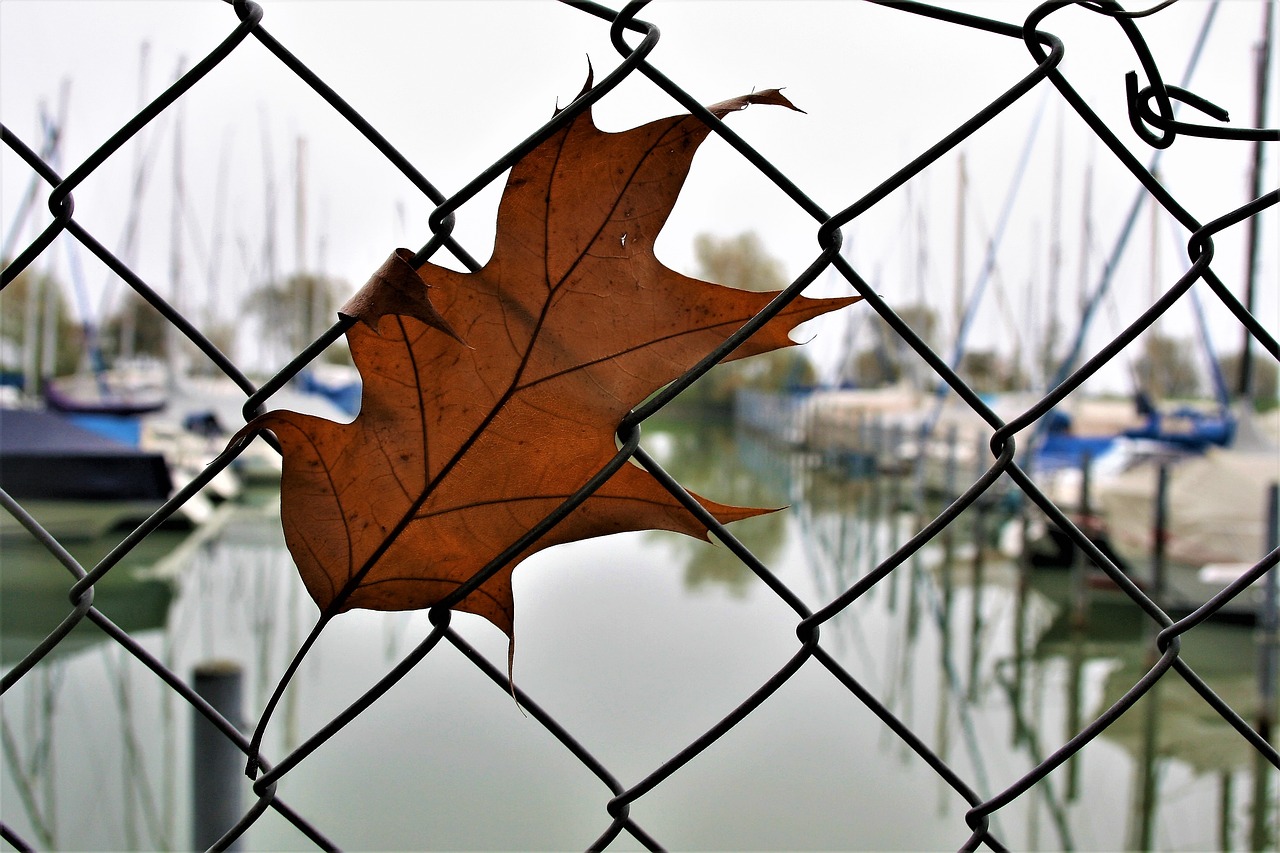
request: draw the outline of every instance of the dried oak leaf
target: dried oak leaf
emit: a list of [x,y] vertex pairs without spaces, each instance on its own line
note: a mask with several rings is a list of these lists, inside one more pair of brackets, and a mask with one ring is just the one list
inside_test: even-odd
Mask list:
[[[415,272],[404,249],[393,255],[343,311],[358,320],[346,334],[364,384],[361,411],[350,425],[282,410],[259,416],[246,429],[271,429],[283,448],[282,515],[287,543],[312,598],[326,616],[354,608],[397,610],[425,608],[442,601],[556,507],[616,455],[615,430],[628,410],[691,367],[767,304],[774,294],[746,292],[684,277],[660,264],[653,253],[653,243],[673,206],[707,126],[690,115],[668,118],[620,133],[601,132],[585,111],[514,165],[500,203],[493,256],[481,270],[465,274],[428,264]],[[660,528],[706,538],[707,530],[642,468],[627,463],[571,514],[454,607],[486,617],[511,638],[513,631],[512,569],[522,558],[552,545],[621,531]],[[799,298],[731,354],[732,359],[785,347],[794,325],[855,300]],[[793,106],[775,89],[713,105],[718,117],[755,103]],[[766,511],[732,507],[698,498],[718,519],[728,522]]]

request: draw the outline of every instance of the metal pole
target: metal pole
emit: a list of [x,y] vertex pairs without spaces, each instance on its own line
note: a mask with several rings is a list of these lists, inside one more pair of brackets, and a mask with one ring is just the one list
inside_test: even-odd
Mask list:
[[[1260,128],[1266,126],[1272,40],[1271,34],[1276,2],[1270,0],[1264,10],[1262,38],[1256,49],[1255,113],[1255,126]],[[1248,222],[1244,305],[1249,310],[1254,311],[1260,239],[1258,216],[1253,216]],[[1246,328],[1243,337],[1237,395],[1251,405],[1253,393],[1252,337]],[[1249,198],[1257,198],[1262,195],[1263,179],[1263,142],[1259,140],[1254,142],[1252,165],[1249,183]]]
[[[1277,707],[1277,660],[1280,649],[1280,581],[1276,567],[1271,567],[1264,579],[1264,597],[1258,617],[1259,661],[1259,717],[1257,731],[1267,742],[1273,742],[1273,727],[1276,721]],[[1272,770],[1265,755],[1259,750],[1254,757],[1253,800],[1250,823],[1250,841],[1253,849],[1261,850],[1274,845],[1274,821],[1268,818],[1269,804],[1274,803],[1274,795],[1271,789]],[[1268,490],[1266,527],[1268,554],[1280,546],[1280,484],[1272,483]]]
[[[242,818],[240,796],[244,756],[240,750],[199,711],[193,710],[192,736],[192,840],[194,849],[206,850]],[[227,720],[239,728],[242,721],[242,669],[238,663],[223,660],[206,662],[197,666],[194,676],[195,691]],[[241,849],[242,837],[227,848],[232,851]]]
[[[1082,547],[1073,544],[1070,551],[1071,561],[1072,626],[1077,629],[1082,629],[1087,625],[1089,606],[1087,575],[1089,570],[1087,557]],[[1093,459],[1087,451],[1081,460],[1081,480],[1078,507],[1080,526],[1086,535],[1093,529],[1091,493],[1092,469]]]
[[[1257,620],[1259,651],[1259,681],[1260,703],[1258,732],[1267,740],[1271,740],[1271,728],[1276,723],[1277,685],[1277,659],[1280,648],[1280,579],[1274,566],[1266,575],[1263,582],[1263,598]],[[1280,546],[1280,484],[1272,483],[1268,491],[1267,513],[1266,524],[1268,553]]]
[[1152,599],[1160,606],[1164,605],[1166,583],[1165,550],[1168,526],[1168,496],[1169,470],[1168,465],[1161,463],[1158,469],[1152,537],[1151,564],[1151,585]]

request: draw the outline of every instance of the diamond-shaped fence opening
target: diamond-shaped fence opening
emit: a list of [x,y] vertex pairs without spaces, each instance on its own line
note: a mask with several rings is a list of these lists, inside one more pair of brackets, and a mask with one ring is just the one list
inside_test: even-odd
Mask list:
[[[189,817],[200,845],[397,847],[408,815],[418,847],[554,846],[911,848],[1274,846],[1277,836],[1275,497],[1246,493],[1258,472],[1280,480],[1275,438],[1253,424],[1249,373],[1275,377],[1275,252],[1267,37],[1235,78],[1220,74],[1243,50],[1213,31],[1218,2],[1127,10],[1106,0],[959,10],[921,4],[480,4],[393,4],[413,27],[371,29],[365,7],[318,4],[312,21],[289,4],[182,4],[201,46],[133,116],[111,112],[122,101],[44,108],[34,131],[5,109],[4,367],[30,384],[81,353],[29,346],[43,327],[94,351],[103,337],[151,334],[169,352],[169,388],[208,406],[181,434],[200,449],[173,483],[140,482],[134,521],[87,546],[50,503],[75,456],[64,446],[31,469],[19,445],[55,441],[61,420],[28,404],[6,406],[4,715],[4,840],[18,850],[67,846],[186,847]],[[796,248],[787,296],[860,294],[862,303],[820,328],[818,391],[737,391],[737,441],[703,427],[657,429],[763,316],[618,425],[619,459],[643,466],[710,528],[714,547],[648,534],[562,545],[526,562],[516,582],[531,584],[513,682],[493,633],[446,608],[407,614],[352,613],[309,636],[316,615],[287,559],[272,498],[217,504],[225,480],[279,464],[269,436],[227,436],[340,361],[349,318],[327,325],[328,254],[376,267],[388,233],[429,237],[411,258],[474,271],[492,247],[483,226],[507,170],[549,134],[593,106],[603,126],[674,105],[710,125],[720,183],[690,177],[691,215],[679,211],[667,230],[746,226]],[[1053,471],[1043,461],[1060,408],[1094,399],[1081,389],[1135,386],[1174,395],[1204,374],[1220,393],[1223,421],[1203,409],[1165,415],[1232,437],[1189,500],[1219,527],[1264,528],[1255,553],[1188,592],[1165,560],[1187,521],[1170,501],[1186,461],[1132,463],[1139,513],[1098,539],[1088,460]],[[802,104],[813,123],[770,136],[757,112],[726,124],[699,105],[729,72],[786,73],[796,45],[848,101]],[[25,53],[45,37],[4,8],[8,73],[56,90],[52,58]],[[1017,564],[992,556],[991,543],[1037,529],[1072,557],[1073,570],[1042,576],[1025,541]],[[1179,357],[1175,324],[1206,341],[1244,341],[1232,377]],[[596,83],[555,110],[529,103],[547,70],[586,75],[585,43]],[[789,509],[728,529],[688,496],[685,490]],[[126,45],[155,36],[105,29],[88,5],[78,26],[104,46],[91,63],[127,65]],[[307,102],[290,163],[275,161],[272,112]],[[686,588],[722,587],[725,596],[679,600],[643,578],[680,564]],[[146,184],[164,183],[172,205],[162,219],[142,214]],[[346,184],[340,210],[306,219],[328,182]],[[1122,789],[1101,770],[1118,751],[1134,770]],[[234,136],[261,138],[261,161],[231,154]],[[532,531],[540,535],[589,494],[589,483]],[[64,263],[75,286],[59,297],[45,271]],[[1064,194],[1093,216],[1077,226],[1063,221]],[[1152,571],[1116,555],[1136,539]],[[1242,6],[1273,30],[1274,2]],[[1155,375],[1159,345],[1184,374]],[[1253,631],[1223,627],[1221,616],[1255,616]],[[212,218],[190,199],[214,185]],[[190,133],[214,115],[223,140]],[[853,378],[886,386],[875,392],[834,387]],[[1131,261],[1138,235],[1152,246],[1144,266]],[[110,329],[88,322],[99,310],[118,312]],[[151,40],[141,58],[167,57],[165,42]],[[1068,261],[1065,235],[1080,239],[1080,261]],[[1094,837],[1085,809],[1115,831]],[[1236,88],[1200,91],[1197,74]],[[1187,779],[1217,778],[1214,798]],[[129,471],[158,463],[139,449]],[[875,143],[907,134],[906,149]]]

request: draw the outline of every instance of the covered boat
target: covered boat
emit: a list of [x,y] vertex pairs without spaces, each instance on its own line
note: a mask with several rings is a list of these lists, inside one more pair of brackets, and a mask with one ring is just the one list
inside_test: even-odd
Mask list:
[[[143,451],[82,428],[55,413],[42,410],[0,409],[0,486],[54,536],[80,538],[97,536],[119,525],[147,517],[167,499],[173,487],[164,455]],[[8,513],[0,513],[0,532],[11,533],[20,527]]]

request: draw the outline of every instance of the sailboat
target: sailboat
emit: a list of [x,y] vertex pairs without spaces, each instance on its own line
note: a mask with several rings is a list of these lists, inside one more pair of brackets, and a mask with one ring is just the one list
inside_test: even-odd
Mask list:
[[[1175,613],[1193,610],[1260,562],[1275,547],[1280,515],[1276,494],[1280,486],[1280,446],[1275,435],[1265,435],[1254,420],[1249,371],[1242,368],[1234,412],[1228,412],[1228,394],[1215,362],[1214,380],[1218,388],[1221,417],[1232,420],[1219,442],[1207,444],[1202,453],[1180,456],[1164,467],[1149,465],[1136,467],[1104,482],[1097,492],[1099,515],[1107,540],[1124,562],[1135,569],[1152,564],[1151,580],[1160,603]],[[1275,577],[1258,579],[1220,613],[1253,617],[1267,611],[1274,615],[1277,607]],[[1274,3],[1269,3],[1264,14],[1262,48],[1258,54],[1256,127],[1265,127]],[[1257,215],[1250,220],[1250,261],[1247,275],[1245,306],[1252,313],[1259,223]],[[1254,146],[1252,198],[1261,198],[1261,143]],[[1253,337],[1245,335],[1244,360],[1247,364]],[[1214,424],[1208,419],[1196,424],[1203,430]],[[1207,338],[1203,317],[1197,312],[1203,336]],[[1153,524],[1158,509],[1163,524]]]

